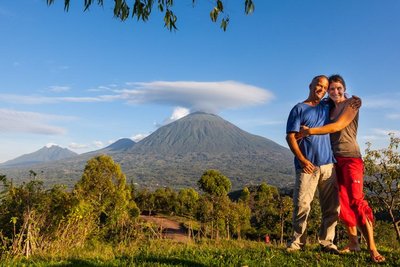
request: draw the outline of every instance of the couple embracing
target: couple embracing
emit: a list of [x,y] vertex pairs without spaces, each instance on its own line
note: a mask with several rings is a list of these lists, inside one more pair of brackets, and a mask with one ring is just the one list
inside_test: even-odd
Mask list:
[[[358,112],[361,105],[361,100],[354,96],[350,98],[345,94],[346,86],[344,79],[339,75],[326,76],[320,75],[313,78],[309,86],[309,95],[306,100],[294,106],[288,117],[286,132],[286,139],[291,150],[295,156],[296,179],[293,195],[294,210],[293,215],[293,236],[287,248],[288,252],[297,251],[303,248],[306,242],[306,231],[307,219],[311,208],[310,204],[318,188],[322,217],[319,238],[319,243],[323,251],[336,254],[360,251],[357,233],[358,226],[366,239],[372,262],[384,262],[385,258],[377,251],[373,235],[373,223],[374,219],[372,210],[364,198],[363,189],[363,161],[356,139],[358,124]],[[348,243],[340,252],[333,242],[338,218],[344,222],[348,233]],[[323,98],[328,91],[329,98]]]

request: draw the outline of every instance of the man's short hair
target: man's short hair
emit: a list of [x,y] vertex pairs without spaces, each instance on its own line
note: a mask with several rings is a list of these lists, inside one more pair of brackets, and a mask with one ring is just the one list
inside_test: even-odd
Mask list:
[[309,86],[311,86],[321,79],[323,78],[329,81],[328,77],[325,75],[318,75],[314,77],[311,82]]
[[317,75],[319,76],[315,76],[312,80],[312,84],[313,83],[316,81],[322,79],[320,78],[324,78],[329,81],[329,78],[325,75]]

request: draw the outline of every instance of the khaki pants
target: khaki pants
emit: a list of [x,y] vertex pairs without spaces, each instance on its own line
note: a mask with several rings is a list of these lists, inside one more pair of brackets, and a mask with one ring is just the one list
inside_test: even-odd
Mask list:
[[293,197],[294,210],[293,213],[293,227],[294,231],[292,240],[288,247],[299,249],[306,244],[306,231],[307,221],[311,208],[311,203],[318,187],[319,197],[322,215],[322,220],[319,235],[319,244],[326,247],[336,246],[332,243],[335,236],[335,226],[336,228],[339,212],[339,199],[334,164],[328,164],[317,167],[316,171],[312,174],[303,173],[301,169],[296,171],[296,179]]

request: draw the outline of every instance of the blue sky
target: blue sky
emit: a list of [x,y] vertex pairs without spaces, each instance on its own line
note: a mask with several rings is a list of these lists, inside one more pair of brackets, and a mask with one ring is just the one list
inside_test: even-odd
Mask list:
[[398,82],[400,70],[400,22],[398,18],[400,0],[283,0],[279,1],[255,0],[255,14],[244,16],[243,1],[225,0],[225,10],[230,14],[230,24],[226,33],[209,20],[209,14],[213,1],[200,1],[192,8],[191,0],[176,1],[175,12],[178,16],[178,31],[170,32],[164,28],[161,14],[155,9],[149,22],[143,23],[131,19],[123,23],[113,17],[112,8],[108,3],[102,8],[95,5],[83,13],[83,1],[72,1],[69,13],[63,12],[63,0],[48,8],[44,0],[26,1],[1,1],[0,6],[0,162],[35,151],[48,144],[57,144],[79,153],[96,150],[124,137],[139,140],[159,127],[192,111],[201,110],[215,113],[251,133],[265,137],[287,147],[285,140],[285,125],[290,108],[307,97],[309,82],[314,75],[339,73],[346,79],[348,92],[359,96],[364,100],[360,115],[359,142],[363,151],[367,141],[373,143],[373,148],[386,147],[389,131],[400,135],[400,92]]

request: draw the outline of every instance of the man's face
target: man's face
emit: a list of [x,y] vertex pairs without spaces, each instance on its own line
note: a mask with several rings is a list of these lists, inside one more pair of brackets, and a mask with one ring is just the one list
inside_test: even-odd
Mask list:
[[321,100],[325,95],[327,91],[329,84],[328,80],[326,78],[320,77],[322,78],[315,79],[310,85],[310,95],[311,95],[316,99]]

